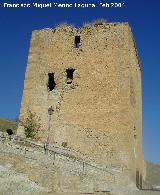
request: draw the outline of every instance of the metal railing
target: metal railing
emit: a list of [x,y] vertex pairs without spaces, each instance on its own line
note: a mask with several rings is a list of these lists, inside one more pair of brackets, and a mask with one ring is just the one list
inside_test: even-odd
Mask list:
[[[80,157],[80,155],[79,153],[74,151],[70,149],[67,149],[59,147],[54,145],[49,145],[46,149],[43,144],[39,143],[29,140],[16,137],[13,137],[10,141],[7,136],[1,135],[0,134],[0,138],[4,139],[2,140],[7,140],[8,142],[20,145],[24,147],[26,146],[27,147],[30,147],[36,151],[40,150],[42,152],[46,155],[50,154],[53,155],[53,159],[55,160],[57,155],[59,156],[63,156],[67,158],[71,159],[78,162],[82,163],[82,169],[84,173],[87,167],[87,166],[107,173],[111,175],[112,178],[115,182],[115,173],[120,172],[119,170],[111,169],[113,168],[108,168],[100,166],[99,166],[91,160],[89,160],[84,157]],[[28,148],[27,149],[25,148],[24,151],[25,155],[26,154],[28,150],[29,152]],[[84,156],[82,153],[81,156]],[[73,154],[74,153],[76,154]]]

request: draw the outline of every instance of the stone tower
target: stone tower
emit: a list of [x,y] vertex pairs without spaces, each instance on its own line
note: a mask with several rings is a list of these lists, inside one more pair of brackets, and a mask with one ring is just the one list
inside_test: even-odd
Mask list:
[[[49,121],[48,108],[52,106],[54,112],[51,118],[49,140],[51,144],[63,145],[87,155],[98,163],[111,167],[122,168],[128,170],[134,178],[141,182],[142,178],[142,164],[143,160],[142,145],[142,113],[141,90],[141,68],[134,40],[128,23],[108,23],[100,22],[84,26],[78,29],[68,25],[62,25],[55,28],[37,30],[33,31],[31,41],[24,85],[23,96],[21,105],[20,118],[22,121],[27,115],[29,110],[36,113],[41,119],[42,129],[38,135],[43,142],[47,140]],[[17,132],[19,136],[23,135],[23,127],[19,126]]]

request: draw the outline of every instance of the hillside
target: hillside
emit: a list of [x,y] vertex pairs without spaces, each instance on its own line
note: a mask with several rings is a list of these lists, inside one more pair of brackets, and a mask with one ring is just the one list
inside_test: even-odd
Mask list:
[[6,131],[8,129],[12,129],[15,134],[17,127],[17,122],[9,120],[4,119],[0,119],[0,131]]
[[151,184],[152,184],[153,187],[158,186],[160,186],[160,165],[158,165],[148,162],[146,162],[147,176],[147,182]]

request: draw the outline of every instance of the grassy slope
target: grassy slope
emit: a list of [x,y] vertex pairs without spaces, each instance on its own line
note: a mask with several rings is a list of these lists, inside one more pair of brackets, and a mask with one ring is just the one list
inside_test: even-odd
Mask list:
[[0,131],[6,131],[8,129],[12,129],[14,132],[15,134],[17,127],[17,122],[9,120],[4,119],[0,119]]
[[148,162],[147,163],[147,180],[150,184],[155,185],[156,185],[160,186],[160,165],[155,164]]

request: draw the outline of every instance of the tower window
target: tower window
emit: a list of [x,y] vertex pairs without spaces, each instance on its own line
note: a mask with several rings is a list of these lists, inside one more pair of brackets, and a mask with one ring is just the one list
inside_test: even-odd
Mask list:
[[73,80],[73,74],[75,70],[76,69],[71,68],[67,68],[69,69],[66,69],[67,77],[67,84],[71,84]]
[[56,84],[54,80],[54,73],[48,73],[48,87],[49,91],[51,91],[55,88]]
[[75,36],[75,48],[79,48],[80,46],[80,36]]

